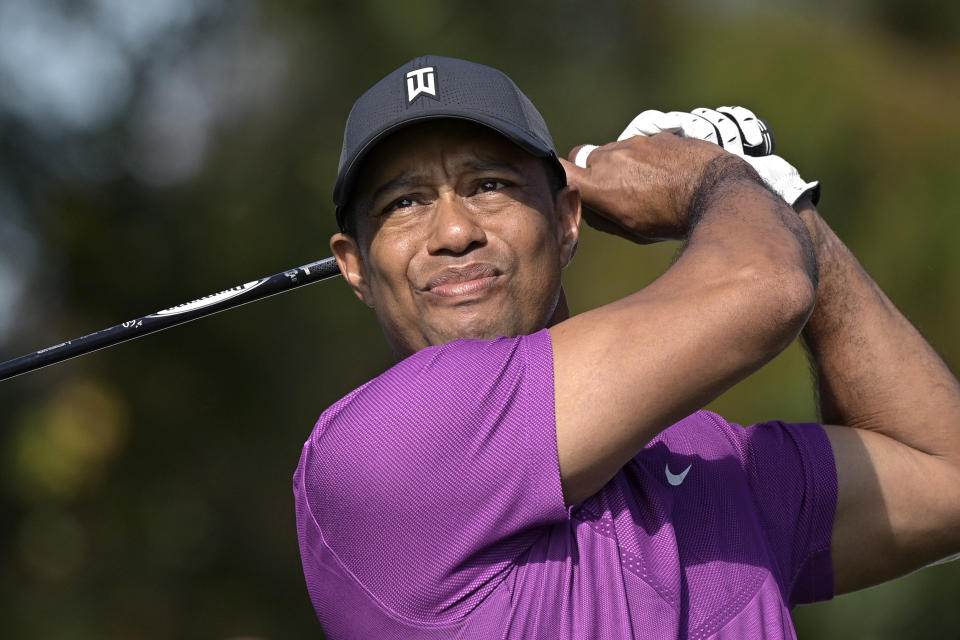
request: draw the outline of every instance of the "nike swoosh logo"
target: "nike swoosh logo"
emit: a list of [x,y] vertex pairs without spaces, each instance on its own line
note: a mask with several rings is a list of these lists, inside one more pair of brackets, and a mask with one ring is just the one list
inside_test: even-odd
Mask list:
[[665,467],[665,472],[668,483],[673,486],[680,486],[684,481],[693,464],[691,464],[679,474],[675,474],[671,473],[668,463]]

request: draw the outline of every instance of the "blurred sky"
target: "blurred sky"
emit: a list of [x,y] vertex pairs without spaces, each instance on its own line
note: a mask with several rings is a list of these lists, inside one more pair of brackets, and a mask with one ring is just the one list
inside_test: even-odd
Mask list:
[[[117,0],[91,0],[87,2],[38,2],[31,0],[4,0],[0,5],[0,117],[7,128],[20,128],[57,154],[33,158],[57,180],[103,183],[125,173],[148,185],[165,187],[191,180],[202,166],[209,141],[218,126],[271,105],[287,59],[281,42],[268,39],[257,30],[257,4],[243,0],[228,3],[221,0],[152,0],[146,3]],[[0,173],[0,338],[9,334],[25,286],[39,258],[31,230],[30,217],[12,176]],[[120,141],[106,147],[94,139],[118,121],[125,123]],[[190,34],[206,22],[214,22],[202,43],[189,43]]]

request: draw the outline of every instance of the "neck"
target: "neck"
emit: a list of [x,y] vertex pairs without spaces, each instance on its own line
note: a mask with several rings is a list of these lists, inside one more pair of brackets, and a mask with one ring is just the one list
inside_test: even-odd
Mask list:
[[563,288],[561,287],[559,298],[553,313],[550,318],[547,324],[547,327],[551,327],[568,319],[570,316],[568,305]]
[[[561,287],[557,302],[553,312],[544,328],[549,328],[569,318],[570,315],[565,293]],[[386,337],[390,343],[396,359],[399,361],[405,358],[419,349],[412,349],[402,342],[396,342],[390,339],[389,333],[385,332]],[[538,329],[534,329],[532,332]]]

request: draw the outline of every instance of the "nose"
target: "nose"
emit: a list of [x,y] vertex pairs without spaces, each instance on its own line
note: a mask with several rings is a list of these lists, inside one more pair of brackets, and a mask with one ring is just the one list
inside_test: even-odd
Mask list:
[[460,255],[466,252],[474,246],[481,246],[486,243],[486,233],[456,193],[446,193],[439,196],[436,202],[427,247],[428,252],[433,255],[447,253]]

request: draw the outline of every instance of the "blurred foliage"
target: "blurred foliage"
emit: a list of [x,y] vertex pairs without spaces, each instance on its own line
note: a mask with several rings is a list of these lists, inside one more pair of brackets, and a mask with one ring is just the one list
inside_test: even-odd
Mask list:
[[[960,169],[959,5],[931,0],[885,0],[832,3],[557,1],[553,2],[365,1],[162,2],[5,0],[0,9],[0,349],[7,358],[329,254],[326,239],[335,228],[330,201],[345,117],[356,95],[402,62],[427,52],[468,58],[506,70],[541,108],[561,152],[580,142],[609,140],[641,109],[747,104],[773,124],[780,153],[823,184],[822,211],[871,272],[955,369],[960,363],[956,185]],[[0,384],[0,635],[13,638],[316,637],[320,634],[300,573],[290,482],[302,442],[325,406],[392,363],[374,317],[340,282],[311,287]],[[948,564],[795,613],[800,637],[898,638],[907,635],[954,637],[959,626],[960,566]],[[677,246],[639,247],[587,230],[565,279],[574,312],[611,301],[654,279],[668,266]],[[713,405],[737,422],[816,419],[809,373],[801,348],[794,347]]]

